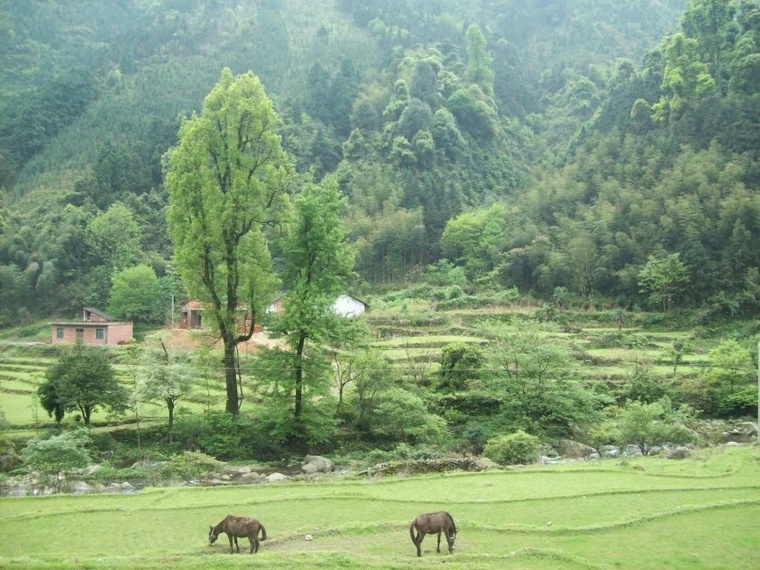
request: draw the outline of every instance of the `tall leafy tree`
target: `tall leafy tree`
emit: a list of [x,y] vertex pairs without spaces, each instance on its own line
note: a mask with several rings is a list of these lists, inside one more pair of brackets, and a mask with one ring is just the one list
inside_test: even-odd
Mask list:
[[[284,254],[286,261],[285,281],[290,287],[283,300],[284,313],[280,325],[294,357],[292,374],[294,400],[293,415],[297,428],[303,414],[306,394],[315,393],[329,385],[318,373],[318,363],[326,358],[320,352],[321,344],[331,341],[334,332],[347,329],[335,325],[336,316],[330,308],[336,297],[345,290],[347,280],[354,266],[354,252],[347,242],[342,220],[345,204],[334,179],[330,177],[318,184],[308,183],[296,200],[294,222],[284,245]],[[314,377],[309,376],[310,370],[315,372]]]
[[159,280],[154,270],[149,266],[143,264],[123,270],[114,276],[108,305],[109,313],[117,317],[123,317],[148,322],[161,322],[166,304],[166,299],[162,297],[162,292]]
[[487,49],[487,42],[480,28],[477,24],[471,24],[467,29],[465,35],[468,59],[465,73],[468,80],[472,83],[478,85],[485,94],[492,97],[494,93],[494,73],[492,67],[492,58]]
[[697,40],[704,58],[709,64],[710,72],[718,87],[718,94],[722,92],[724,61],[727,41],[726,34],[728,26],[733,21],[735,8],[732,0],[691,0],[681,20],[682,27],[686,35]]
[[650,256],[647,262],[638,273],[638,282],[641,290],[649,295],[650,302],[656,305],[660,305],[664,313],[671,308],[683,291],[689,280],[688,268],[680,259],[680,255],[676,253],[661,257]]
[[666,63],[661,88],[663,95],[660,100],[653,107],[655,120],[664,120],[670,117],[677,118],[690,106],[694,105],[697,100],[715,92],[716,84],[709,72],[707,64],[701,61],[699,55],[699,47],[697,41],[686,36],[682,33],[677,33],[665,40],[665,59]]
[[89,426],[93,412],[100,406],[114,412],[120,412],[127,408],[128,395],[116,378],[114,370],[109,360],[107,352],[101,348],[88,347],[81,345],[77,345],[65,352],[46,371],[46,380],[38,391],[43,407],[50,412],[54,411],[57,420],[61,405],[65,411],[78,410],[81,414],[84,424]]
[[[179,144],[168,153],[166,161],[166,185],[169,191],[168,225],[175,247],[176,265],[190,294],[202,300],[223,341],[226,391],[226,411],[235,415],[239,412],[238,369],[236,350],[239,343],[250,339],[262,311],[270,302],[275,283],[264,226],[276,224],[287,202],[286,189],[291,168],[278,134],[278,117],[258,78],[251,72],[236,77],[225,67],[218,83],[205,99],[202,112],[184,120],[179,132]],[[246,326],[241,333],[240,310],[247,311]]]
[[194,370],[182,355],[170,354],[163,340],[159,337],[151,342],[148,349],[142,354],[141,361],[142,367],[138,379],[136,390],[137,399],[149,401],[160,401],[166,405],[168,416],[168,429],[171,438],[174,421],[176,404],[181,398],[186,397],[192,392],[195,378]]

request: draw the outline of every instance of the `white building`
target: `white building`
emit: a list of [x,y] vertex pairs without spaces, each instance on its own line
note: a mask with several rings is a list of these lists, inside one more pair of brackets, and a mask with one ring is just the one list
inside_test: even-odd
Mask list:
[[337,314],[346,317],[354,317],[363,314],[368,308],[368,304],[354,297],[347,295],[340,295],[332,305],[332,310]]
[[[345,317],[354,317],[365,313],[368,309],[369,305],[360,299],[347,295],[340,295],[335,301],[331,308],[335,314]],[[281,299],[278,299],[268,307],[267,312],[281,313],[282,309]]]

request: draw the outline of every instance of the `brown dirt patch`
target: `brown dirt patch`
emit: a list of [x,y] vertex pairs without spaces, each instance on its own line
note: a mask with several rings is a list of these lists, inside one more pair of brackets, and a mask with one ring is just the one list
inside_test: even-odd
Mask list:
[[[185,349],[189,350],[201,347],[208,347],[221,348],[221,342],[220,338],[209,330],[191,330],[175,328],[163,330],[165,336],[164,342],[168,348],[177,349]],[[255,354],[259,347],[263,347],[272,348],[278,346],[285,347],[283,339],[270,339],[265,332],[256,332],[249,341],[238,344],[240,352],[248,354]]]

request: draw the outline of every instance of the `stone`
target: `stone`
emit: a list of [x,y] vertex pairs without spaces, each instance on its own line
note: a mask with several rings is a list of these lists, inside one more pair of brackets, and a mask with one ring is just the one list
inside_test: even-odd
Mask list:
[[757,424],[747,421],[741,423],[737,426],[736,430],[743,435],[749,437],[756,437],[758,432]]
[[570,439],[561,439],[559,443],[559,454],[564,457],[570,458],[583,459],[590,457],[595,451],[594,449],[587,445]]
[[76,494],[86,494],[91,491],[91,487],[86,482],[82,481],[76,481],[73,485],[72,491]]
[[261,479],[262,477],[259,473],[252,471],[248,472],[240,475],[240,480],[243,481],[247,482],[254,481]]
[[266,480],[268,482],[275,482],[284,481],[288,479],[287,476],[281,473],[277,472],[267,475]]
[[[304,459],[305,464],[301,468],[308,473],[325,472],[331,472],[334,468],[334,463],[330,460],[322,456],[306,455]],[[312,467],[307,467],[308,466],[314,466]]]
[[684,459],[690,457],[691,452],[687,447],[679,446],[669,451],[666,456],[669,459]]

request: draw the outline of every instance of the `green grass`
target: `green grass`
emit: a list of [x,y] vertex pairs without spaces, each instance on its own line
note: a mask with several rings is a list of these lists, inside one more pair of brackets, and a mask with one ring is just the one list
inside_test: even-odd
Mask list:
[[[760,508],[760,448],[748,447],[706,450],[685,461],[649,458],[528,467],[474,473],[453,473],[429,476],[336,480],[212,488],[159,488],[128,495],[57,496],[0,499],[0,568],[235,568],[239,567],[292,568],[417,568],[440,567],[470,569],[644,569],[679,568],[743,570],[755,568],[760,536],[756,531]],[[207,528],[229,513],[259,517],[266,526],[270,540],[263,542],[259,554],[230,556],[224,538],[211,548],[206,543]],[[435,538],[425,538],[422,559],[416,559],[406,526],[416,514],[444,508],[452,513],[459,527],[456,554],[435,554]]]
[[402,337],[398,337],[386,340],[374,342],[373,346],[384,349],[403,348],[413,348],[433,346],[444,346],[454,343],[485,343],[486,339],[473,336],[451,335],[442,334],[440,335],[426,335]]

